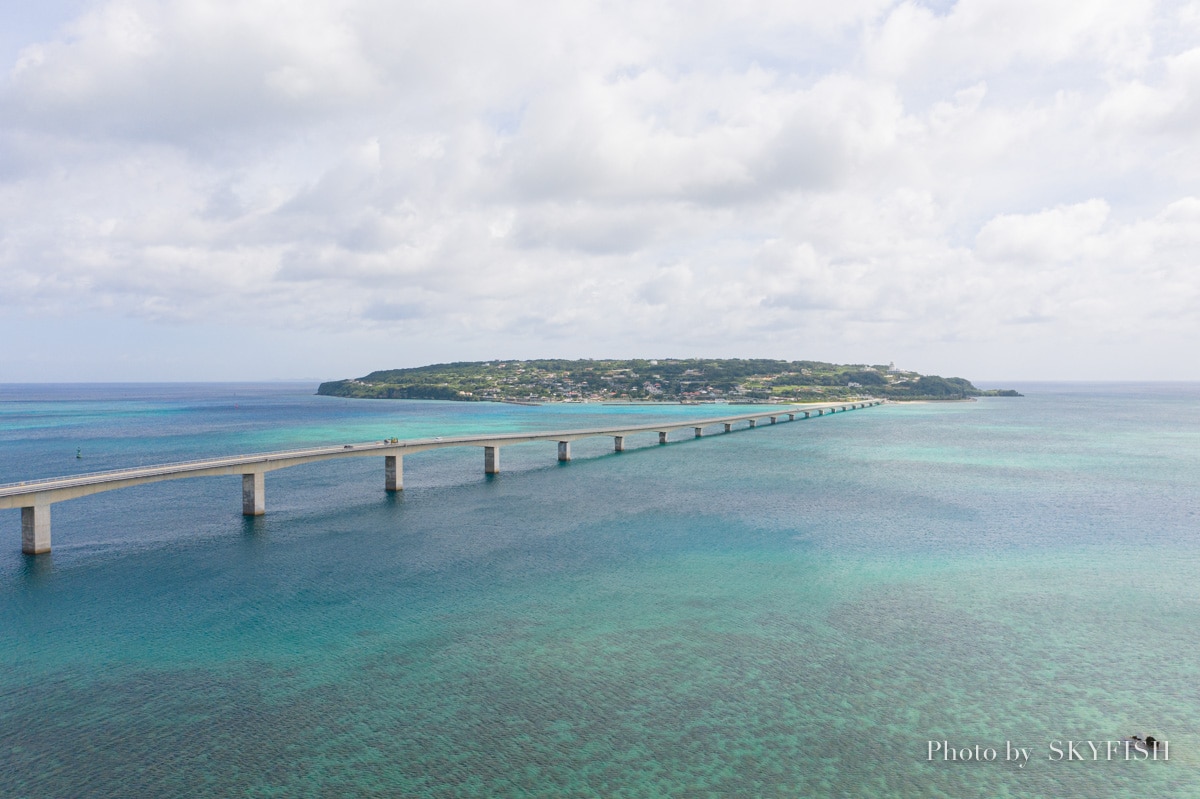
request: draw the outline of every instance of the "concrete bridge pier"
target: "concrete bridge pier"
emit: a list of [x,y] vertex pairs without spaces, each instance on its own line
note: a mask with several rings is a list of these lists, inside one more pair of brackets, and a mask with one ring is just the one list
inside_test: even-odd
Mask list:
[[842,405],[782,406],[786,410],[715,417],[673,421],[670,427],[657,427],[655,422],[641,425],[558,431],[553,433],[512,434],[430,439],[376,441],[369,443],[226,457],[109,472],[57,477],[0,486],[0,508],[21,508],[22,552],[32,555],[51,552],[51,505],[58,502],[125,487],[164,480],[223,475],[242,475],[242,513],[248,517],[265,514],[265,472],[328,459],[361,456],[384,457],[385,489],[388,493],[403,491],[403,459],[406,454],[447,447],[478,446],[484,448],[484,470],[486,475],[500,474],[500,445],[556,441],[559,462],[571,461],[570,442],[597,436],[612,436],[614,452],[624,452],[627,436],[657,432],[660,446],[668,443],[671,432],[692,429],[696,438],[702,437],[707,427],[715,432],[720,424],[726,433],[733,432],[736,425],[745,421],[751,430],[761,421],[775,423],[815,417],[886,404],[886,399],[853,400]]
[[403,488],[403,457],[394,455],[385,455],[385,490],[389,492],[401,491]]
[[50,504],[21,507],[22,549],[23,553],[31,555],[41,554],[51,552]]
[[265,485],[264,472],[243,473],[242,492],[243,515],[250,516],[259,516],[265,514]]

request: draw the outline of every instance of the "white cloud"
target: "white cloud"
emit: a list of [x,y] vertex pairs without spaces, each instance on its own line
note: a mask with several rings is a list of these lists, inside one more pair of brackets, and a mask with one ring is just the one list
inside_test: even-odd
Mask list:
[[1085,259],[1096,256],[1096,239],[1109,215],[1109,205],[1102,200],[1094,199],[1083,203],[1051,209],[1034,214],[1002,214],[989,221],[978,233],[976,251],[985,261],[1006,262],[1017,268],[1041,269],[1061,263]]
[[[194,0],[92,2],[71,24],[26,43],[0,80],[0,307],[38,320],[78,312],[180,325],[223,324],[326,333],[386,331],[367,367],[399,366],[388,340],[406,336],[406,363],[445,357],[693,353],[891,360],[934,368],[971,342],[1006,341],[1036,362],[1055,332],[1104,347],[1172,326],[1176,342],[1200,335],[1190,257],[1196,246],[1198,160],[1192,142],[1200,111],[1199,15],[1195,5],[1103,2],[1084,5],[965,0],[935,8],[911,2],[794,3],[436,4],[420,7],[363,0],[251,1],[225,7]],[[319,370],[346,377],[333,355]],[[987,372],[986,362],[946,370]],[[1128,366],[1142,377],[1153,357]]]
[[914,2],[899,2],[872,33],[866,60],[873,71],[895,77],[941,78],[949,74],[958,80],[973,80],[983,75],[1031,66],[1043,67],[1072,62],[1089,62],[1121,72],[1143,68],[1153,45],[1151,31],[1157,5],[1147,0],[1098,0],[1086,3],[1046,3],[1035,0],[958,0],[946,15],[939,15]]

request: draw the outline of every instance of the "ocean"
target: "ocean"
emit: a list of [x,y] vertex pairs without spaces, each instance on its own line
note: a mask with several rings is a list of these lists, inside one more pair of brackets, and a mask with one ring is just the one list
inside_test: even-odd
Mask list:
[[[1200,796],[1200,556],[1200,384],[1054,384],[1014,385],[1027,396],[954,403],[895,404],[658,446],[655,434],[629,438],[622,454],[605,438],[574,443],[572,463],[558,464],[553,443],[505,447],[499,476],[485,477],[479,449],[444,450],[406,457],[404,492],[384,493],[382,458],[342,459],[267,474],[265,517],[242,518],[240,477],[213,477],[144,485],[54,505],[52,555],[21,555],[19,510],[0,511],[0,797],[1173,797]],[[0,385],[0,482],[316,444],[708,417],[726,410],[686,406],[515,405],[318,398],[310,384]],[[1170,741],[1165,760],[1106,755],[1105,743],[1136,733]]]

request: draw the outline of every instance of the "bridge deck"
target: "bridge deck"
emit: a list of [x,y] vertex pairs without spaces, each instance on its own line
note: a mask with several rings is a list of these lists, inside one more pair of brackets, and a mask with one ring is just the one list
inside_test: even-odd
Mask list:
[[[434,449],[468,446],[485,447],[488,451],[487,471],[498,471],[495,451],[501,446],[543,441],[559,442],[559,460],[569,460],[569,441],[601,436],[621,437],[644,432],[660,432],[660,442],[672,431],[763,419],[843,411],[880,404],[881,400],[868,399],[861,401],[809,404],[763,406],[754,412],[699,419],[571,430],[489,434],[476,436],[432,437],[393,442],[381,441],[222,457],[33,480],[0,486],[0,508],[23,508],[23,537],[33,537],[35,527],[44,533],[45,545],[42,549],[30,544],[24,548],[28,553],[49,551],[49,506],[56,502],[120,488],[166,480],[223,475],[242,475],[247,481],[255,475],[257,482],[244,484],[244,508],[256,507],[253,513],[262,513],[262,473],[327,459],[384,455],[388,460],[388,470],[394,470],[401,456]],[[389,471],[389,489],[392,485],[394,471]],[[42,513],[42,522],[35,514],[35,510]]]

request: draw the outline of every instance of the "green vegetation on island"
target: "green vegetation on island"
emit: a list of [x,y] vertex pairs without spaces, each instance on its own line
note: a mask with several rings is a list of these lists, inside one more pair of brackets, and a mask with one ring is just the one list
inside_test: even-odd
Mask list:
[[770,402],[839,400],[870,395],[895,400],[955,400],[983,396],[1021,396],[1013,390],[980,390],[965,378],[947,378],[896,369],[893,365],[842,365],[813,361],[790,361],[763,359],[678,359],[590,360],[552,360],[461,362],[373,372],[361,378],[321,383],[317,394],[356,398],[528,402],[562,401]]

